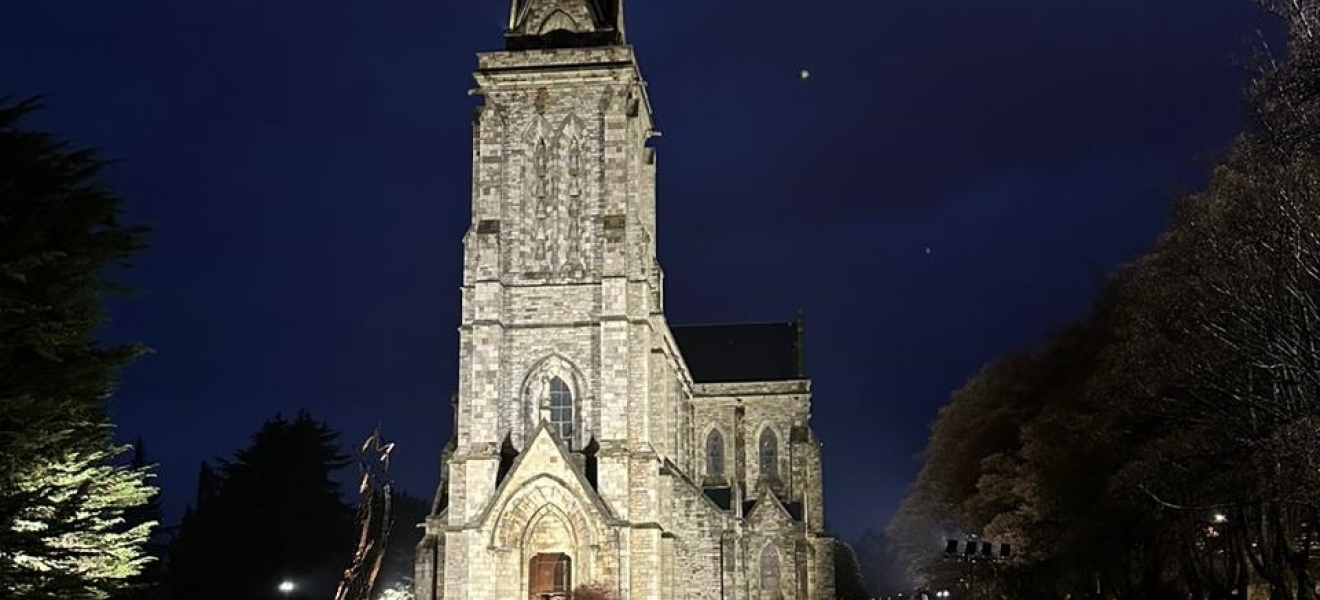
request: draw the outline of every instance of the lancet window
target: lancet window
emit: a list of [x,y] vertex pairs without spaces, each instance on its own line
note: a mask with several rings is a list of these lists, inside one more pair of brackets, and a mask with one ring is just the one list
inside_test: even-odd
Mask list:
[[572,391],[566,383],[559,377],[554,377],[549,384],[549,422],[554,433],[567,442],[572,440],[574,432],[574,400]]
[[706,475],[712,477],[720,477],[724,475],[724,441],[719,430],[712,430],[709,434],[706,441]]
[[777,479],[779,475],[778,441],[776,436],[771,428],[767,427],[761,434],[759,442],[759,458],[760,474],[762,478]]

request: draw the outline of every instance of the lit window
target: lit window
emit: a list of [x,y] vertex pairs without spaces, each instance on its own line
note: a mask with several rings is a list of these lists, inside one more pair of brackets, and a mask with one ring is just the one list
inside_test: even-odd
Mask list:
[[564,381],[557,376],[550,381],[549,388],[549,398],[550,424],[553,432],[566,442],[571,441],[574,433],[574,408],[572,392]]
[[706,443],[707,467],[706,471],[708,476],[717,477],[724,475],[724,444],[722,436],[718,430],[713,430],[709,433]]
[[761,435],[759,443],[759,463],[761,476],[765,478],[776,479],[779,475],[779,465],[777,443],[777,439],[772,429],[766,428]]

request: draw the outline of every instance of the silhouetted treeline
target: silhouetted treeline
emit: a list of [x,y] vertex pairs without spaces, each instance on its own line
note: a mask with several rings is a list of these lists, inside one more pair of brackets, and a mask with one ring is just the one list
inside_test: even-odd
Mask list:
[[[353,556],[358,525],[355,508],[343,499],[339,479],[355,475],[343,469],[350,462],[338,443],[339,434],[304,411],[291,420],[278,416],[264,423],[253,436],[250,444],[229,458],[200,464],[195,495],[180,522],[146,547],[160,560],[131,581],[135,586],[116,595],[114,600],[308,599],[331,600]],[[391,495],[393,526],[387,541],[376,589],[411,589],[414,549],[423,534],[417,526],[429,512],[429,502],[396,490]],[[153,503],[126,516],[129,523],[159,518],[159,507]],[[282,593],[280,584],[290,582],[294,590]],[[134,464],[147,462],[140,450]]]
[[278,588],[286,580],[295,586],[294,598],[330,599],[351,553],[354,521],[352,509],[341,499],[340,487],[333,475],[348,462],[339,448],[335,433],[303,412],[291,420],[277,417],[263,424],[253,437],[250,445],[213,468],[204,462],[200,472],[196,500],[184,516],[168,552],[163,585],[164,597],[176,600],[200,600],[285,598]]
[[[1286,59],[1266,60],[1249,92],[1255,120],[1212,174],[1206,190],[1179,200],[1170,227],[1149,253],[1114,275],[1087,317],[1038,346],[992,362],[953,396],[936,421],[920,472],[890,531],[914,577],[930,587],[982,598],[1244,598],[1252,591],[1268,592],[1269,598],[1308,600],[1316,598],[1316,549],[1320,549],[1320,38],[1320,2],[1291,0],[1266,5],[1287,21],[1292,36]],[[941,558],[944,540],[970,534],[1013,546],[1013,558],[1000,562],[983,561],[974,582],[967,563]]]

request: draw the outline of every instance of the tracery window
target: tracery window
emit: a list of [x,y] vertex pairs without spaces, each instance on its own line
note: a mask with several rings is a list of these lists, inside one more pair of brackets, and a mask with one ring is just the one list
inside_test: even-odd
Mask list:
[[779,464],[777,442],[777,438],[772,429],[767,427],[761,435],[759,443],[759,457],[760,473],[763,478],[777,479],[779,476]]
[[760,587],[762,599],[773,600],[781,598],[780,569],[779,556],[773,545],[767,544],[762,552],[760,560]]
[[721,433],[717,430],[713,430],[709,433],[706,443],[706,475],[713,477],[719,477],[724,475],[724,442]]
[[549,384],[549,408],[550,416],[549,421],[553,432],[566,442],[571,441],[574,433],[574,400],[572,392],[568,385],[559,377],[554,377]]

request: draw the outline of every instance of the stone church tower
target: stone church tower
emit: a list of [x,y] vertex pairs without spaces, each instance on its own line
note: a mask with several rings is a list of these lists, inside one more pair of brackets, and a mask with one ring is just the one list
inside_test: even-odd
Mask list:
[[802,323],[672,327],[664,319],[663,274],[656,260],[655,152],[646,144],[655,134],[646,87],[624,33],[622,0],[513,0],[504,51],[479,54],[475,93],[485,99],[474,121],[472,222],[465,237],[459,387],[455,400],[455,434],[442,456],[442,481],[417,554],[416,591],[420,600],[506,600],[566,598],[580,585],[600,585],[625,600],[754,599],[833,599],[833,541],[824,530],[819,442],[809,426],[810,384],[802,369]]

